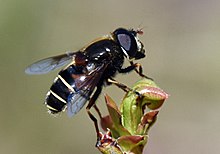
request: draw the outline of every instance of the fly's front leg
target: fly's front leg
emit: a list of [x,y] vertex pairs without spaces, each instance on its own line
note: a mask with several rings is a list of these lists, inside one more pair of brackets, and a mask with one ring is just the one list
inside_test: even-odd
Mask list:
[[128,73],[136,69],[136,66],[135,65],[131,65],[125,68],[121,68],[117,71],[120,73]]
[[137,73],[142,77],[149,79],[153,81],[153,79],[143,74],[143,70],[141,64],[137,63],[133,63],[133,61],[130,61],[131,66],[133,66],[135,70],[136,74]]

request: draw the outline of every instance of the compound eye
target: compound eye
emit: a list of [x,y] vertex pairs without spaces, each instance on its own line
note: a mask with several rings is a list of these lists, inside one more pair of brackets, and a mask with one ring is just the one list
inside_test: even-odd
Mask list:
[[131,47],[131,39],[129,35],[123,34],[119,34],[118,33],[117,38],[121,46],[127,51],[129,51]]
[[130,59],[135,57],[137,50],[137,43],[135,37],[136,34],[133,34],[133,32],[135,32],[130,30],[130,31],[123,28],[119,28],[117,29],[113,32],[114,36],[116,39],[118,43],[121,47],[126,57]]

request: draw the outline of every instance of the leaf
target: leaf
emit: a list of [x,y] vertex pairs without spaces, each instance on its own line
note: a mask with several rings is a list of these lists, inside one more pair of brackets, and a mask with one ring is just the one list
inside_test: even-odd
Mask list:
[[[142,152],[143,148],[146,143],[148,138],[146,135],[133,135],[131,136],[121,136],[120,139],[119,137],[117,141],[120,146],[123,150],[124,151],[129,152],[133,151],[133,152],[137,150],[138,148],[139,153]],[[142,148],[140,148],[141,146]]]
[[142,106],[139,102],[138,104],[138,98],[139,98],[137,94],[131,91],[132,92],[128,92],[124,98],[121,105],[122,121],[122,125],[132,134],[130,135],[135,135],[136,133],[137,127],[140,122],[142,115],[143,115],[142,110]]
[[142,105],[146,105],[149,109],[154,110],[160,108],[165,100],[166,99],[168,98],[168,94],[166,93],[161,89],[157,87],[154,87],[144,86],[136,90],[139,92],[143,95]]
[[143,134],[147,135],[149,128],[155,123],[157,118],[157,113],[158,115],[159,111],[151,111],[147,113],[142,117],[141,122],[139,125],[137,130],[138,134]]
[[113,125],[111,129],[112,130],[112,134],[114,138],[118,138],[119,136],[130,135],[130,134],[127,129],[124,128],[121,123],[121,114],[118,108],[113,100],[107,95],[105,95],[105,98],[107,106]]
[[120,147],[114,138],[113,139],[109,130],[104,134],[101,133],[99,134],[100,140],[97,141],[96,146],[100,152],[102,152],[104,154],[123,154],[123,152],[122,152]]

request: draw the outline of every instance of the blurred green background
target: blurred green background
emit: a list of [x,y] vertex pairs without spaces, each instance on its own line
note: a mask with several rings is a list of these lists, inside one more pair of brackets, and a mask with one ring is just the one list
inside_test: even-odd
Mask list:
[[[107,34],[116,28],[121,27],[135,28],[144,27],[144,35],[140,37],[147,51],[147,57],[139,62],[143,64],[145,74],[155,79],[156,83],[171,96],[165,103],[159,115],[158,121],[150,131],[150,139],[144,153],[155,154],[205,154],[209,153],[216,154],[220,153],[220,93],[220,84],[219,80],[220,72],[220,1],[216,0],[156,0],[110,0],[106,1],[96,0],[91,1],[79,0],[0,0],[0,83],[1,87],[0,98],[0,153],[11,154],[44,154],[48,153],[55,154],[66,154],[75,153],[79,154],[92,153],[98,153],[94,146],[96,141],[95,133],[93,125],[86,113],[85,108],[73,118],[69,118],[64,114],[55,118],[48,114],[43,104],[45,95],[58,71],[46,75],[36,76],[29,76],[24,73],[25,67],[39,59],[62,53],[68,50],[78,50],[95,38]],[[112,86],[104,89],[103,93],[108,93],[115,101],[120,102],[124,94],[120,89]],[[118,75],[116,79],[130,86],[139,78],[134,72],[127,75]],[[105,111],[103,94],[96,103]]]

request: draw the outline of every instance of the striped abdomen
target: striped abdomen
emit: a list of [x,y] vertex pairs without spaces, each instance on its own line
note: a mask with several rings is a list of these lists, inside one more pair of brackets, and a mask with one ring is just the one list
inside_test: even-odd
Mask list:
[[47,94],[46,101],[45,103],[50,112],[54,114],[59,112],[64,111],[70,98],[69,97],[74,94],[76,93],[77,89],[75,85],[75,80],[74,75],[77,76],[79,76],[79,74],[83,74],[81,69],[80,68],[73,65],[70,65],[69,67],[59,72],[58,76],[55,78],[54,82],[51,87],[49,92]]

